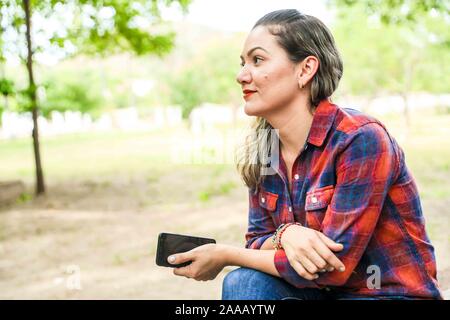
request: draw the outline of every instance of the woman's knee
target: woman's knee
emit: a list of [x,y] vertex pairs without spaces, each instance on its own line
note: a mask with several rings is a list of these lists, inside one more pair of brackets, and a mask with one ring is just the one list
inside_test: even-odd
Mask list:
[[271,290],[268,290],[274,280],[271,276],[257,270],[242,267],[232,271],[226,275],[223,281],[222,292],[222,299],[226,300],[243,299],[258,299],[268,295]]
[[232,271],[226,275],[223,281],[222,294],[222,299],[225,300],[273,300],[284,299],[288,300],[292,299],[301,300],[320,300],[325,299],[324,293],[317,289],[304,288],[302,289],[296,288],[278,278],[257,270],[242,267]]
[[223,281],[223,288],[231,290],[244,285],[246,287],[252,283],[250,282],[255,282],[258,275],[259,271],[247,268],[240,267],[228,273],[225,277]]

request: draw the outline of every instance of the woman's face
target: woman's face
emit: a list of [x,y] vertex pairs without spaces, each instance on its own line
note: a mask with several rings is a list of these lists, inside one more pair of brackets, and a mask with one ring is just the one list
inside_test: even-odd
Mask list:
[[277,42],[275,36],[270,33],[266,27],[262,26],[258,26],[250,32],[244,44],[243,51],[241,55],[242,68],[238,74],[236,80],[241,85],[246,103],[244,109],[246,114],[252,116],[259,116],[263,117],[286,107],[292,102],[299,92],[296,64],[289,60],[287,53]]

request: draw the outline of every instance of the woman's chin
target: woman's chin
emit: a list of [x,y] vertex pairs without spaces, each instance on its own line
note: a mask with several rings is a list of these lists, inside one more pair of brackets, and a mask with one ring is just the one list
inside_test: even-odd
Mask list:
[[245,114],[249,116],[261,116],[261,110],[258,108],[256,108],[250,104],[249,106],[248,102],[246,105],[245,103],[244,110]]

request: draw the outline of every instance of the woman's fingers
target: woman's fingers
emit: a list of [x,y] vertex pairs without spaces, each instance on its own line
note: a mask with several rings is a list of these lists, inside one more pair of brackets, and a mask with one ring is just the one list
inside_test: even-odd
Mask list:
[[316,274],[320,270],[307,256],[303,255],[302,256],[298,256],[298,260],[306,270],[308,272],[311,274]]
[[291,265],[298,274],[302,277],[308,280],[314,280],[318,278],[318,275],[308,272],[299,261],[295,260],[291,262]]
[[345,266],[336,256],[333,251],[340,251],[343,249],[343,245],[335,242],[320,232],[316,232],[315,230],[307,230],[316,234],[310,234],[309,237],[302,237],[301,241],[295,246],[291,246],[289,241],[284,241],[287,242],[283,245],[292,266],[299,275],[306,279],[311,280],[317,279],[319,275],[316,273],[321,272],[338,270],[342,272],[345,271]]
[[316,266],[319,272],[324,271],[327,265],[327,262],[317,253],[315,249],[313,249],[309,251],[308,250],[307,255],[308,259]]
[[312,269],[315,267],[313,263],[308,260],[304,255],[296,253],[291,247],[288,246],[284,248],[290,264],[299,275],[304,278],[308,280],[312,280],[317,279],[318,275],[315,274],[315,272],[309,272],[307,268]]
[[173,271],[174,274],[179,276],[183,276],[187,278],[192,278],[192,264],[182,267],[174,268]]
[[317,232],[317,233],[319,237],[325,244],[328,247],[332,250],[335,251],[340,251],[343,249],[343,245],[332,240],[322,233],[321,232]]
[[330,269],[332,268],[341,271],[341,272],[345,270],[345,266],[344,265],[329,248],[324,243],[320,241],[315,243],[314,248],[319,255],[328,263],[327,270],[328,271],[334,271]]

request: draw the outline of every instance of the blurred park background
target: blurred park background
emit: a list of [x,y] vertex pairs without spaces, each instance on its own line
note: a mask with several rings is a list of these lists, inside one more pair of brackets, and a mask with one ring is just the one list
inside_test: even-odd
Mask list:
[[78,0],[56,1],[0,0],[0,280],[0,298],[63,299],[220,299],[222,277],[233,268],[228,266],[214,281],[200,282],[172,275],[172,270],[155,266],[156,240],[162,231],[210,237],[221,243],[244,246],[248,205],[247,192],[233,164],[235,146],[240,142],[251,120],[242,111],[241,87],[234,81],[239,68],[239,57],[246,35],[258,18],[268,12],[283,8],[294,8],[322,19],[332,31],[344,60],[344,77],[332,101],[342,106],[360,109],[383,121],[405,151],[407,164],[417,179],[429,235],[436,249],[439,279],[444,290],[450,287],[450,31],[449,1],[418,0],[240,1],[197,0],[161,1]]

